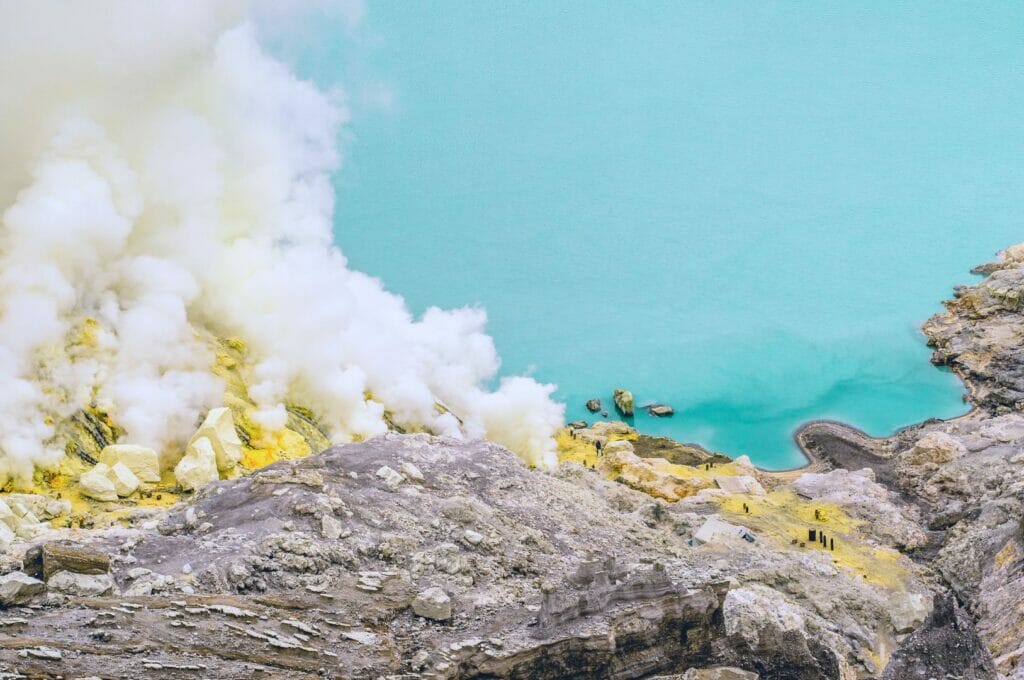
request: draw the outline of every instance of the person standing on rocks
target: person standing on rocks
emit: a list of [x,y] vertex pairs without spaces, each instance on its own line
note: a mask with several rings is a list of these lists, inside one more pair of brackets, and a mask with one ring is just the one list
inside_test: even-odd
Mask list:
[[596,452],[598,459],[601,455],[602,451],[602,442],[599,440],[595,440],[595,444]]

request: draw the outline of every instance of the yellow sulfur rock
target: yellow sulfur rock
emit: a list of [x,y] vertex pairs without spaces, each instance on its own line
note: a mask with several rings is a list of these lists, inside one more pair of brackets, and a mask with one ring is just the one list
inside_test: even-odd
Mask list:
[[154,450],[147,447],[123,444],[106,446],[100,454],[99,461],[113,467],[119,463],[125,464],[139,480],[144,482],[155,483],[160,481],[160,468],[158,455]]
[[201,437],[191,443],[185,455],[174,469],[175,476],[180,486],[186,490],[195,490],[219,478],[215,451],[209,439],[205,437]]
[[137,490],[139,486],[139,479],[123,462],[118,462],[108,469],[107,478],[112,482],[119,497],[125,497],[129,496]]
[[82,494],[91,498],[102,501],[116,501],[118,497],[116,485],[107,475],[111,468],[105,464],[99,463],[92,469],[82,474],[79,479],[79,487]]
[[222,472],[227,472],[235,468],[242,458],[242,443],[235,429],[234,421],[231,410],[226,407],[220,407],[211,410],[190,442],[187,451],[191,450],[196,442],[206,439],[214,451],[217,469]]

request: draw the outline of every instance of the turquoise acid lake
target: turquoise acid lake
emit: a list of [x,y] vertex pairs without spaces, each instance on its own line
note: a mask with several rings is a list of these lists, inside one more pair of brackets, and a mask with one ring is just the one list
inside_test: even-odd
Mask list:
[[964,412],[963,387],[953,375],[932,366],[919,328],[956,284],[972,282],[968,269],[1022,239],[1024,112],[1024,5],[1017,3],[719,3],[447,2],[370,2],[363,27],[349,35],[310,36],[291,56],[299,71],[324,83],[341,81],[349,91],[354,115],[345,166],[338,176],[337,239],[354,267],[378,276],[419,314],[429,305],[486,307],[505,375],[525,373],[557,385],[569,419],[588,418],[583,402],[597,395],[610,407],[613,387],[631,388],[639,402],[660,401],[677,407],[673,419],[636,418],[639,430],[696,442],[731,455],[746,453],[761,467],[784,468],[803,463],[791,433],[807,419],[838,418],[879,436],[928,417],[952,417]]

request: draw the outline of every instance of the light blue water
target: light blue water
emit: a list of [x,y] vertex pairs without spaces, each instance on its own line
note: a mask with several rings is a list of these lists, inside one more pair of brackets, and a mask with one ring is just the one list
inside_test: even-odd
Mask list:
[[[484,305],[507,374],[525,372],[558,384],[570,419],[586,416],[582,402],[621,386],[633,389],[638,401],[665,400],[680,411],[673,419],[637,418],[637,426],[779,468],[802,462],[790,436],[801,421],[837,417],[878,436],[929,416],[948,417],[964,412],[958,380],[928,364],[929,353],[917,328],[975,265],[1023,236],[1024,3],[706,3],[484,2],[448,0],[442,3],[372,2],[361,34],[307,49],[298,59],[301,71],[325,80],[340,77],[354,87],[355,121],[347,165],[338,178],[337,238],[354,266],[379,276],[418,312],[429,306]],[[389,83],[396,97],[391,112],[364,111],[359,84],[369,73]]]

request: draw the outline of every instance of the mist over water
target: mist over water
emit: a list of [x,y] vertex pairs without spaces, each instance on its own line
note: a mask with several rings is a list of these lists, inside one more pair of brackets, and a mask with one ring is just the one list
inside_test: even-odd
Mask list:
[[919,327],[957,283],[970,283],[969,268],[1021,239],[1024,78],[1021,5],[939,6],[923,3],[849,5],[646,3],[640,8],[612,3],[448,3],[369,3],[362,33],[293,54],[299,73],[330,81],[343,63],[354,110],[347,164],[337,176],[335,235],[354,267],[380,277],[418,312],[433,304],[485,306],[505,375],[523,373],[557,384],[569,418],[587,417],[582,402],[621,386],[634,390],[638,403],[664,400],[678,409],[673,419],[637,418],[640,427],[782,468],[801,461],[790,435],[801,422],[814,418],[842,418],[877,436],[930,416],[949,417],[965,411],[957,378],[932,366]]

